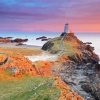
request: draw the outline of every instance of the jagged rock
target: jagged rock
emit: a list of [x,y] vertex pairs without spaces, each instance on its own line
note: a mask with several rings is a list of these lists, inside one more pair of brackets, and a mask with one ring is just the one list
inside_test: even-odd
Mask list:
[[27,40],[29,39],[25,39],[17,38],[11,41],[12,43],[15,42],[20,43],[29,41]]
[[8,60],[8,58],[7,56],[3,62],[0,62],[0,66],[1,65],[5,64]]
[[0,59],[0,66],[6,64],[6,62],[7,62],[9,58],[6,54],[2,53],[0,55],[1,55],[0,58],[3,58],[1,59],[3,60]]
[[[100,100],[99,97],[100,93],[99,95],[100,91],[99,93],[100,87],[100,76],[99,78],[100,70],[97,74],[95,66],[94,67],[91,63],[86,65],[86,64],[81,65],[77,65],[77,63],[73,62],[75,63],[68,61],[68,62],[66,61],[65,63],[61,63],[63,64],[59,66],[60,68],[59,72],[58,72],[62,79],[66,84],[70,85],[73,90],[78,92],[82,97],[84,97],[85,100],[93,100],[91,99],[96,100]],[[89,83],[88,86],[88,87],[92,87],[92,89],[90,88],[86,88],[86,84]],[[55,69],[55,73],[57,71],[59,71]],[[87,91],[90,89],[91,89],[91,91]],[[97,87],[96,89],[95,91],[95,87]]]
[[95,84],[94,85],[90,83],[86,83],[80,87],[84,88],[82,89],[84,90],[88,93],[89,93],[94,96],[95,100],[100,100],[100,86],[99,89],[97,88]]

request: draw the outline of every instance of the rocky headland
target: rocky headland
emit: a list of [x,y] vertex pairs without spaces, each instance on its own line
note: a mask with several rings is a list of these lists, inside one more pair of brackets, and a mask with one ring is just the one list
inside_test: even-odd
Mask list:
[[[99,58],[97,54],[95,54],[94,49],[95,48],[91,46],[90,43],[84,43],[75,36],[74,33],[67,33],[69,34],[64,33],[62,33],[61,36],[55,38],[50,40],[46,43],[43,45],[42,49],[49,52],[50,53],[55,54],[59,54],[59,58],[56,62],[56,63],[52,69],[53,73],[56,75],[60,76],[63,81],[67,84],[75,91],[81,95],[84,99],[85,100],[100,100],[100,69]],[[63,38],[64,35],[65,34],[67,36]],[[62,37],[63,39],[62,41]]]

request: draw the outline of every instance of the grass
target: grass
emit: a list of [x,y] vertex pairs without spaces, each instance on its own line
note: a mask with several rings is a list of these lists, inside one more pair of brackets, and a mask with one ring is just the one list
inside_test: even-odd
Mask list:
[[[62,38],[58,37],[51,40],[51,42],[55,44],[54,45],[49,51],[54,51],[58,53],[62,50],[61,45],[61,39]],[[69,56],[71,56],[75,54],[75,52],[71,44],[72,43],[67,42],[63,42],[64,46],[64,52],[63,53]]]
[[34,77],[30,77],[28,76],[22,79],[17,80],[5,81],[0,81],[0,100],[58,100],[59,94],[60,92],[56,87],[52,85],[54,81],[53,79],[49,78]]

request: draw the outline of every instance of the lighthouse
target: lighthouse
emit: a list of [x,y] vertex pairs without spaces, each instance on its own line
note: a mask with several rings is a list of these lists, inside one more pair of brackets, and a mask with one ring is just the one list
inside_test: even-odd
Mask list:
[[64,33],[68,33],[68,28],[69,24],[67,22],[64,27]]
[[66,38],[67,35],[69,30],[68,25],[70,24],[66,23],[64,27],[64,31],[61,35],[62,39],[61,37],[60,49],[61,47],[61,54],[64,50],[64,42],[63,44],[64,38]]

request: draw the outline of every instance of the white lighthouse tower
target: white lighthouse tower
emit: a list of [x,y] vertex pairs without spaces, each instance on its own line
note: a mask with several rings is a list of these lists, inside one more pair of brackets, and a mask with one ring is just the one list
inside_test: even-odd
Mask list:
[[67,22],[64,27],[64,33],[68,33],[68,28],[69,24]]
[[69,30],[68,25],[70,24],[66,23],[64,27],[64,32],[60,35],[62,36],[60,45],[61,51],[62,54],[64,50],[64,43],[63,42],[65,37],[66,39],[67,34]]

